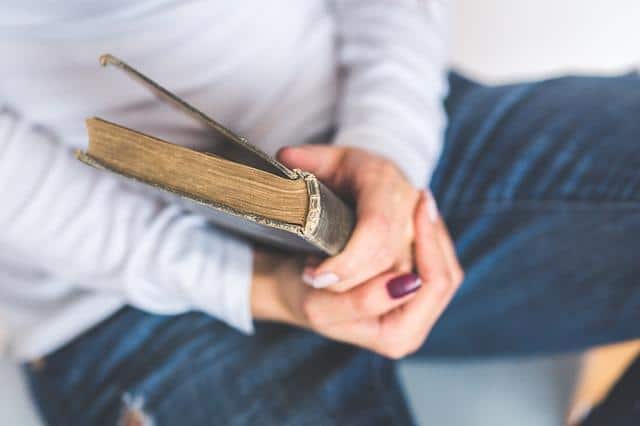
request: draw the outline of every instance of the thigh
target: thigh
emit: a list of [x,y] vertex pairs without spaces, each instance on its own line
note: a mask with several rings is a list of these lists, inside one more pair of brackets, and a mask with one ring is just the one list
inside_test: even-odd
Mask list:
[[206,315],[190,314],[171,317],[150,315],[127,307],[88,333],[42,361],[27,368],[32,390],[48,424],[114,425],[118,424],[155,425],[332,425],[336,424],[371,425],[412,424],[390,362],[367,352],[329,341],[308,333],[283,326],[257,325],[255,336],[244,336]]
[[432,189],[455,241],[457,250],[466,273],[465,282],[424,346],[422,353],[433,355],[492,355],[575,350],[596,344],[638,337],[640,333],[636,324],[640,318],[640,94],[640,78],[635,75],[604,78],[570,77],[532,83],[490,87],[476,84],[452,74],[447,108],[450,120],[443,156],[432,181]]

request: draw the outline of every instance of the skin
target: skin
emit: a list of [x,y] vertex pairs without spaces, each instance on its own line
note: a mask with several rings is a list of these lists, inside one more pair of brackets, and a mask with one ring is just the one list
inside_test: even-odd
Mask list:
[[328,186],[346,199],[351,199],[356,206],[356,226],[348,243],[340,254],[323,260],[310,258],[304,271],[307,276],[316,277],[328,273],[335,274],[339,281],[329,287],[335,291],[346,291],[381,274],[390,272],[403,273],[411,272],[413,265],[412,245],[414,237],[414,227],[411,219],[420,193],[407,180],[403,174],[391,161],[360,149],[325,145],[307,145],[300,147],[283,148],[278,154],[279,160],[289,167],[306,170],[314,174]]
[[[316,289],[304,284],[301,277],[304,267],[304,259],[287,254],[255,249],[254,272],[252,287],[252,312],[255,319],[280,322],[308,329],[335,340],[359,346],[396,360],[414,352],[422,346],[431,329],[450,301],[463,279],[463,273],[444,222],[435,213],[435,203],[429,193],[416,191],[416,201],[409,214],[401,220],[386,209],[380,209],[399,223],[386,222],[381,228],[377,221],[368,221],[363,225],[360,218],[375,214],[368,206],[358,210],[360,233],[354,233],[352,239],[363,239],[352,243],[348,254],[356,259],[350,261],[342,254],[321,263],[318,268],[329,265],[333,268],[343,267],[342,271],[352,272],[356,278],[347,278],[339,284],[340,288]],[[389,280],[402,274],[405,259],[415,257],[415,267],[423,283],[418,290],[398,299],[392,298],[386,288]],[[370,273],[374,263],[366,255],[368,247],[391,236],[389,229],[401,230],[399,241],[391,244],[392,249],[378,259],[384,259],[386,268],[378,266],[375,274]],[[415,256],[407,255],[406,247],[401,246],[407,242],[415,247]],[[361,179],[343,176],[334,178],[339,182]],[[367,173],[368,178],[374,180],[378,174]],[[411,222],[411,232],[406,231],[406,222]],[[367,182],[355,186],[362,191]],[[365,251],[364,255],[358,253],[355,247]],[[351,262],[365,270],[354,269]],[[357,262],[363,262],[359,256],[369,260],[365,264]],[[382,232],[382,236],[369,233]],[[334,167],[345,164],[337,162]],[[360,162],[359,169],[364,169]]]

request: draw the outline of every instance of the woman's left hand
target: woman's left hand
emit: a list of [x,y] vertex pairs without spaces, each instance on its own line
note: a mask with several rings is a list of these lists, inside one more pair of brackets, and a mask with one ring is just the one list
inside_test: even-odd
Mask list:
[[350,239],[342,252],[315,265],[311,264],[305,267],[302,280],[316,288],[329,288],[336,291],[345,291],[385,272],[402,273],[410,272],[413,266],[412,245],[414,238],[413,213],[420,193],[407,180],[401,171],[390,161],[380,156],[355,148],[325,145],[304,145],[306,146],[284,148],[278,154],[280,161],[292,168],[299,168],[310,172],[337,193],[353,199],[356,204],[356,225]]

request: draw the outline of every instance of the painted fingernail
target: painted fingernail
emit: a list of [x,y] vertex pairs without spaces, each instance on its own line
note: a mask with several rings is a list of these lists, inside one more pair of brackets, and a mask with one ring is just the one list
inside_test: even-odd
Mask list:
[[310,273],[305,271],[302,277],[303,282],[317,289],[324,288],[339,282],[339,278],[336,274],[329,272],[324,273],[314,276]]
[[432,191],[425,191],[425,192],[427,199],[427,212],[429,220],[433,223],[437,222],[439,215],[437,204],[431,192]]
[[387,282],[387,290],[391,298],[398,299],[418,290],[422,286],[422,280],[418,275],[411,273],[408,274],[402,275],[392,279]]

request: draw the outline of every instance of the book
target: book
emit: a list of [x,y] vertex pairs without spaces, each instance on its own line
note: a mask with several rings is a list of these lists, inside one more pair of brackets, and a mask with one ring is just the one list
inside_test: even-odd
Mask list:
[[117,58],[111,55],[100,56],[102,66],[113,65],[152,91],[158,98],[192,117],[211,132],[211,138],[235,148],[236,154],[196,151],[97,117],[87,118],[86,123],[89,139],[88,149],[76,151],[76,157],[85,164],[114,173],[136,184],[152,188],[170,202],[178,203],[186,209],[204,216],[214,224],[255,240],[287,249],[324,253],[328,255],[337,254],[345,246],[354,227],[354,214],[352,208],[310,173],[297,169],[290,169],[272,157]]

